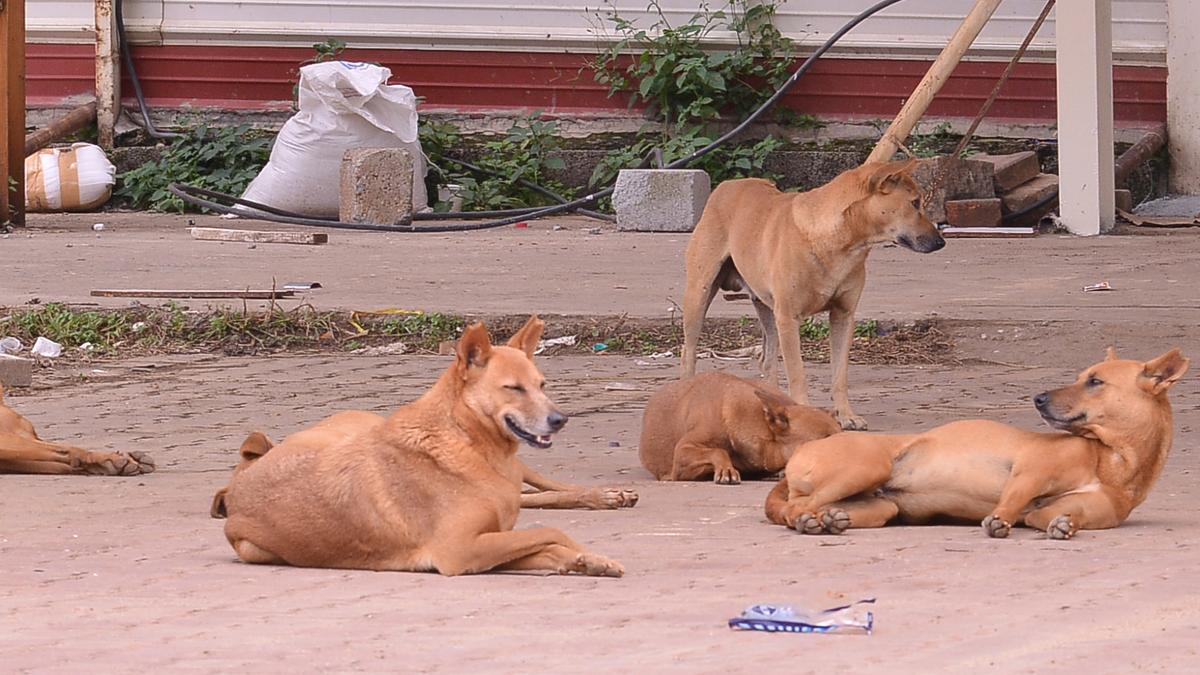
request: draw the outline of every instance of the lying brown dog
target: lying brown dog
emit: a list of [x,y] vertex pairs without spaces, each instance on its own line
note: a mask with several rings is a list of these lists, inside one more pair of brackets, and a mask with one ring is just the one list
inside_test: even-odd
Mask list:
[[1034,402],[1043,419],[1060,432],[1040,434],[985,420],[957,421],[917,435],[899,436],[844,433],[799,447],[788,462],[786,476],[766,498],[767,519],[805,533],[839,533],[848,528],[881,527],[893,520],[918,524],[937,518],[982,521],[983,529],[992,537],[1007,537],[1012,525],[1023,523],[1058,539],[1068,539],[1079,530],[1117,527],[1146,497],[1165,464],[1173,440],[1172,415],[1166,391],[1186,372],[1189,362],[1176,348],[1146,363],[1118,359],[1111,347],[1106,360],[1084,371],[1074,384],[1035,396]]
[[53,474],[137,475],[154,471],[155,465],[150,456],[142,452],[116,453],[91,452],[76,447],[42,441],[38,436],[31,422],[8,407],[4,401],[4,389],[0,384],[0,473]]
[[567,420],[543,392],[544,378],[531,359],[544,325],[533,316],[506,346],[493,346],[485,328],[477,323],[464,330],[454,362],[424,396],[400,408],[380,425],[370,413],[344,411],[273,446],[260,434],[252,434],[242,446],[242,458],[225,493],[214,500],[214,512],[222,505],[228,517],[224,533],[239,557],[245,562],[320,567],[407,571],[435,571],[448,575],[482,572],[494,569],[575,572],[599,576],[620,576],[624,570],[617,562],[589,552],[555,528],[513,530],[521,504],[521,485],[527,469],[514,457],[519,442],[546,449]]
[[839,432],[838,422],[826,411],[795,403],[776,388],[718,371],[712,371],[666,385],[651,397],[645,409],[639,451],[642,464],[659,480],[699,480],[712,478],[717,484],[738,484],[743,477],[759,477],[776,474],[783,469],[794,448],[803,443]]
[[804,193],[782,193],[766,180],[746,179],[722,182],[713,192],[692,235],[686,253],[686,287],[683,308],[684,344],[682,358],[682,376],[695,374],[698,342],[706,313],[718,289],[749,292],[765,338],[760,366],[768,382],[775,385],[778,356],[782,350],[791,398],[804,405],[808,402],[799,328],[807,316],[829,311],[833,398],[836,416],[845,429],[866,429],[866,423],[852,411],[847,391],[847,368],[854,327],[854,314],[865,283],[867,254],[875,244],[894,242],[922,254],[942,249],[945,241],[921,211],[919,187],[908,174],[913,162],[871,163],[843,173],[826,185]]

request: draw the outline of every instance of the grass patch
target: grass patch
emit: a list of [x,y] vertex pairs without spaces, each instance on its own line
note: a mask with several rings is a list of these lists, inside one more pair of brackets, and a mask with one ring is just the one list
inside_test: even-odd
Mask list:
[[[401,341],[414,353],[437,353],[440,343],[456,339],[468,321],[483,320],[498,343],[506,340],[524,324],[525,316],[466,317],[442,313],[380,314],[320,311],[306,304],[288,310],[276,306],[266,311],[226,308],[195,310],[172,302],[161,306],[114,309],[79,308],[57,303],[0,310],[0,335],[13,335],[29,347],[39,335],[63,344],[66,359],[110,359],[170,353],[216,352],[231,355],[265,354],[288,351],[347,351]],[[547,354],[580,353],[647,355],[670,351],[677,356],[684,337],[678,319],[642,319],[623,316],[546,316],[548,337],[577,335],[576,346],[551,348]],[[851,360],[860,363],[935,363],[952,359],[953,344],[930,322],[883,329],[870,319],[856,324]],[[753,347],[761,342],[756,319],[708,318],[701,342],[702,350],[723,352]],[[828,361],[828,324],[811,318],[802,325],[801,335],[805,358],[817,362]]]

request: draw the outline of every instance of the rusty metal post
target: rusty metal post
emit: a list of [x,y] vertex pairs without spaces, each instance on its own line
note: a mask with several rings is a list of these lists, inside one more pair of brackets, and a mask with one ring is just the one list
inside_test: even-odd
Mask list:
[[0,223],[9,222],[19,225],[24,225],[24,146],[25,122],[25,0],[0,0]]
[[111,151],[114,146],[116,123],[121,111],[120,94],[119,48],[127,48],[118,44],[115,21],[114,0],[94,0],[95,20],[95,74],[96,114],[98,134],[98,143],[105,151]]

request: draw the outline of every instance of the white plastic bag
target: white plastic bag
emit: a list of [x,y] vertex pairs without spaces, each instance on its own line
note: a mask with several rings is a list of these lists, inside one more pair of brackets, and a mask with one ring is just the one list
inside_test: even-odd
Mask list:
[[385,84],[392,74],[389,69],[371,64],[337,61],[307,65],[300,69],[299,111],[285,123],[276,140],[268,163],[242,195],[245,199],[310,216],[338,217],[340,169],[345,150],[356,148],[402,147],[413,157],[413,210],[425,209],[428,202],[425,186],[426,160],[420,148],[415,94],[408,86]]
[[110,197],[115,180],[116,169],[100,147],[87,143],[77,143],[68,148],[47,148],[25,158],[25,202],[27,212],[72,211],[85,211],[95,209],[107,202]]

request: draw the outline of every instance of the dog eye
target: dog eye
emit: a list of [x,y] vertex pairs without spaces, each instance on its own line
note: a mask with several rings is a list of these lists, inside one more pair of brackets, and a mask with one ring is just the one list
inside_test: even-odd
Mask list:
[[1087,387],[1096,387],[1105,383],[1103,381],[1094,376],[1090,376],[1086,382]]
[[517,384],[510,385],[505,385],[505,388],[520,393],[525,393],[526,390],[524,386]]
[[913,208],[917,210],[920,210],[920,199],[913,199],[912,204]]

